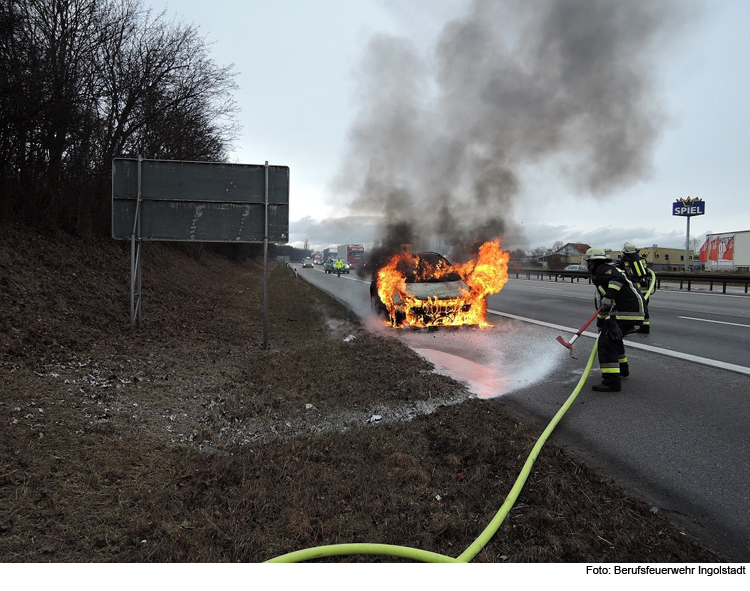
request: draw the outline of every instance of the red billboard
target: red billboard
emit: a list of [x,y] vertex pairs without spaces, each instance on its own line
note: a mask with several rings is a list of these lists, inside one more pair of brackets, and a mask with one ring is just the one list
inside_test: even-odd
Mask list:
[[718,260],[719,248],[719,241],[720,243],[718,236],[711,239],[709,255],[709,260],[716,261]]
[[708,260],[710,239],[707,237],[705,241],[701,247],[699,253],[699,258],[700,262],[706,263]]
[[735,237],[733,233],[732,235],[723,237],[721,238],[721,242],[719,248],[719,257],[721,260],[732,261],[734,257],[734,239]]

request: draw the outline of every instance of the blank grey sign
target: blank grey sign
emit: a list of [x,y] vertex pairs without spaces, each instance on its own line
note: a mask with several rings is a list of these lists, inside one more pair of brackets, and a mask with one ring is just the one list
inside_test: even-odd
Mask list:
[[[256,242],[263,242],[265,235],[265,165],[257,165],[155,160],[145,160],[141,161],[141,239],[151,241]],[[118,158],[113,160],[112,192],[112,237],[116,239],[130,239],[133,229],[138,193],[138,159]],[[289,166],[268,166],[268,237],[270,242],[287,243],[289,219]]]

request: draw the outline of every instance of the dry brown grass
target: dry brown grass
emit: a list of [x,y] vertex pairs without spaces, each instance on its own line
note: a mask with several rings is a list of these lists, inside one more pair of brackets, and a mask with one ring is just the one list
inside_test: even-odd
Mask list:
[[[40,236],[26,228],[12,227],[0,233],[0,378],[2,382],[0,445],[0,559],[7,562],[259,562],[288,552],[324,544],[372,542],[402,545],[457,556],[476,538],[501,506],[539,435],[493,403],[470,398],[459,384],[431,372],[429,364],[397,341],[369,334],[347,310],[282,267],[273,268],[270,278],[270,350],[262,350],[261,269],[257,262],[238,263],[206,252],[198,262],[165,245],[147,245],[144,266],[144,328],[131,334],[128,316],[129,251],[109,240],[86,242],[66,235]],[[678,532],[661,517],[548,442],[508,520],[475,561],[494,562],[712,562],[721,558]],[[388,407],[409,418],[416,407],[437,409],[409,420],[369,423],[366,419]],[[336,560],[371,561],[378,557],[356,556]]]

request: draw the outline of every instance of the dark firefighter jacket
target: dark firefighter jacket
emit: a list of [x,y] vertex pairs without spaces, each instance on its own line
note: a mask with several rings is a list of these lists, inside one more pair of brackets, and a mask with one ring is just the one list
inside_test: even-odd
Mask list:
[[623,257],[617,264],[618,268],[623,269],[634,285],[638,287],[643,299],[648,300],[654,290],[656,278],[654,272],[647,267],[646,260],[637,253],[626,253]]
[[[613,310],[609,313],[619,321],[631,325],[643,324],[644,319],[644,303],[637,287],[635,287],[624,271],[616,266],[614,262],[599,263],[592,274],[592,280],[601,298],[609,298],[615,302]],[[609,315],[600,313],[599,318],[604,319]]]

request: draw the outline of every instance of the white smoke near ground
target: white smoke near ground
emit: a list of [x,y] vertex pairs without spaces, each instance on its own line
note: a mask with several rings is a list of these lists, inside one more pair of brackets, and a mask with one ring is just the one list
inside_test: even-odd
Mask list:
[[357,73],[358,116],[350,129],[347,154],[335,182],[336,191],[348,197],[350,210],[360,215],[377,215],[383,222],[382,237],[396,224],[410,228],[410,238],[423,243],[436,239],[456,247],[499,237],[514,248],[528,245],[520,225],[513,221],[514,206],[521,192],[525,170],[553,162],[564,183],[588,197],[602,198],[649,176],[655,143],[665,123],[656,84],[658,60],[688,21],[695,4],[676,0],[564,0],[536,2],[517,0],[475,0],[465,15],[446,23],[430,52],[424,55],[410,39],[389,35],[375,35],[369,42]]

